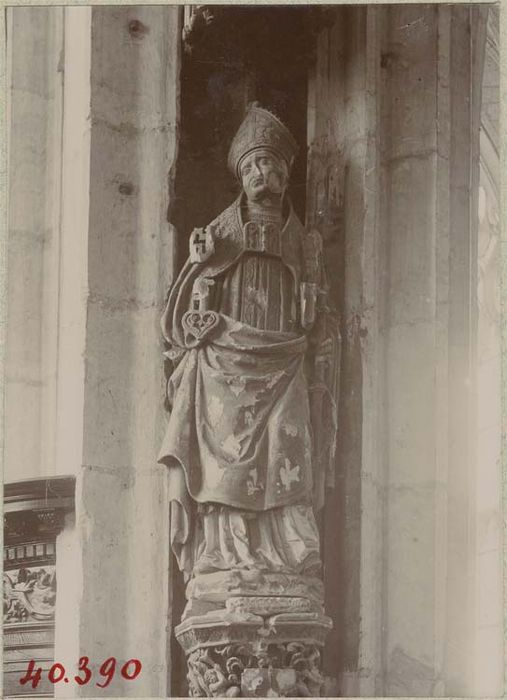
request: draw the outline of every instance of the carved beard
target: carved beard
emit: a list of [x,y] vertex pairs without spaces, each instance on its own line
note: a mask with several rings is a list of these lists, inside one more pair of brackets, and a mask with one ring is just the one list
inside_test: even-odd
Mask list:
[[247,200],[254,203],[258,206],[271,209],[276,208],[276,209],[281,208],[282,200],[282,193],[275,193],[271,192],[268,188],[266,188],[259,192]]
[[277,208],[281,207],[284,192],[286,188],[284,186],[279,190],[273,190],[269,183],[267,181],[265,184],[254,191],[247,192],[247,200],[259,206],[270,208]]

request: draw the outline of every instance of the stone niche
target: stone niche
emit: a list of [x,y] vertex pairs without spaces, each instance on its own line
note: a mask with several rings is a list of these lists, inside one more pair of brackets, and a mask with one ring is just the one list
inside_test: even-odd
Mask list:
[[[178,232],[178,268],[184,264],[191,229],[204,226],[235,199],[239,191],[237,183],[226,167],[229,146],[249,104],[254,102],[274,112],[290,131],[300,149],[291,172],[289,190],[291,201],[298,216],[304,223],[307,182],[308,77],[315,55],[317,35],[328,20],[328,15],[319,8],[271,8],[193,6],[185,11],[181,80],[181,131],[174,189],[168,217]],[[182,696],[317,696],[327,694],[330,686],[322,673],[322,658],[325,640],[334,623],[324,612],[324,587],[321,579],[310,576],[290,578],[290,574],[271,575],[253,570],[242,572],[235,570],[227,580],[219,573],[194,575],[185,588],[183,578],[175,572],[173,578],[172,617],[176,624],[171,649],[171,693]],[[169,377],[172,369],[170,361],[166,370]]]
[[29,689],[30,695],[53,696],[53,687],[47,679],[47,672],[54,661],[54,640],[58,574],[56,556],[56,538],[63,528],[66,514],[74,512],[74,479],[65,477],[46,479],[36,479],[6,484],[4,488],[4,560],[3,589],[4,603],[3,624],[4,696],[26,696],[28,691],[19,681],[27,670],[29,661],[33,659],[44,672],[36,689]]

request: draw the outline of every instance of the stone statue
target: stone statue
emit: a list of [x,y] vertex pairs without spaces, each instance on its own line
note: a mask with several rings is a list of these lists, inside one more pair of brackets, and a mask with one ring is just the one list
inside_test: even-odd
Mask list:
[[[249,110],[230,147],[228,164],[243,186],[241,196],[207,226],[191,233],[189,258],[171,290],[161,324],[174,366],[167,392],[171,413],[159,460],[169,467],[171,509],[172,547],[187,581],[187,605],[183,620],[223,621],[228,615],[261,619],[289,611],[314,615],[323,613],[319,535],[314,513],[322,507],[325,484],[332,474],[336,431],[336,389],[339,355],[339,337],[336,319],[327,307],[327,289],[320,236],[316,231],[305,231],[286,194],[290,171],[298,146],[285,126],[269,112],[254,104]],[[218,674],[212,661],[208,675]]]

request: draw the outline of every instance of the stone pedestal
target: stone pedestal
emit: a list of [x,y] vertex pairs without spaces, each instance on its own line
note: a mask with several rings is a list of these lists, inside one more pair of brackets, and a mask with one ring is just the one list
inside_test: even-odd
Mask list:
[[256,570],[220,571],[194,576],[187,585],[186,593],[188,602],[175,634],[187,657],[188,669],[189,695],[196,697],[281,697],[285,696],[313,697],[321,695],[325,681],[320,672],[321,651],[328,631],[332,628],[332,620],[323,613],[323,582],[316,576],[304,576],[293,573],[267,572]]
[[288,596],[233,595],[226,600],[224,606],[209,610],[203,614],[187,614],[207,602],[191,600],[187,607],[185,619],[174,631],[187,656],[189,693],[193,697],[256,697],[315,697],[321,694],[324,683],[320,670],[321,649],[332,623],[323,613],[321,604],[304,597]]

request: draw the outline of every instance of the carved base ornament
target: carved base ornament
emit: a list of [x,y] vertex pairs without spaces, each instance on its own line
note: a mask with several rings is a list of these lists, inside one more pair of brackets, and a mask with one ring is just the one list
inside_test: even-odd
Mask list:
[[257,645],[249,644],[227,644],[197,649],[188,655],[188,672],[189,692],[192,697],[271,697],[275,696],[296,697],[319,697],[324,681],[319,669],[320,655],[320,648],[313,644],[298,642],[274,643],[261,642]]
[[170,416],[159,460],[168,466],[171,507],[171,545],[186,582],[187,606],[175,633],[188,658],[189,693],[194,696],[318,696],[321,692],[320,655],[331,620],[324,614],[319,533],[314,514],[323,506],[325,487],[332,485],[337,425],[337,391],[340,341],[337,319],[327,306],[327,286],[319,233],[305,230],[286,195],[290,169],[298,147],[287,128],[271,113],[253,104],[233,140],[227,163],[244,187],[241,196],[204,229],[196,229],[190,237],[190,256],[170,292],[161,325],[167,345],[165,355],[174,365],[166,390]]

